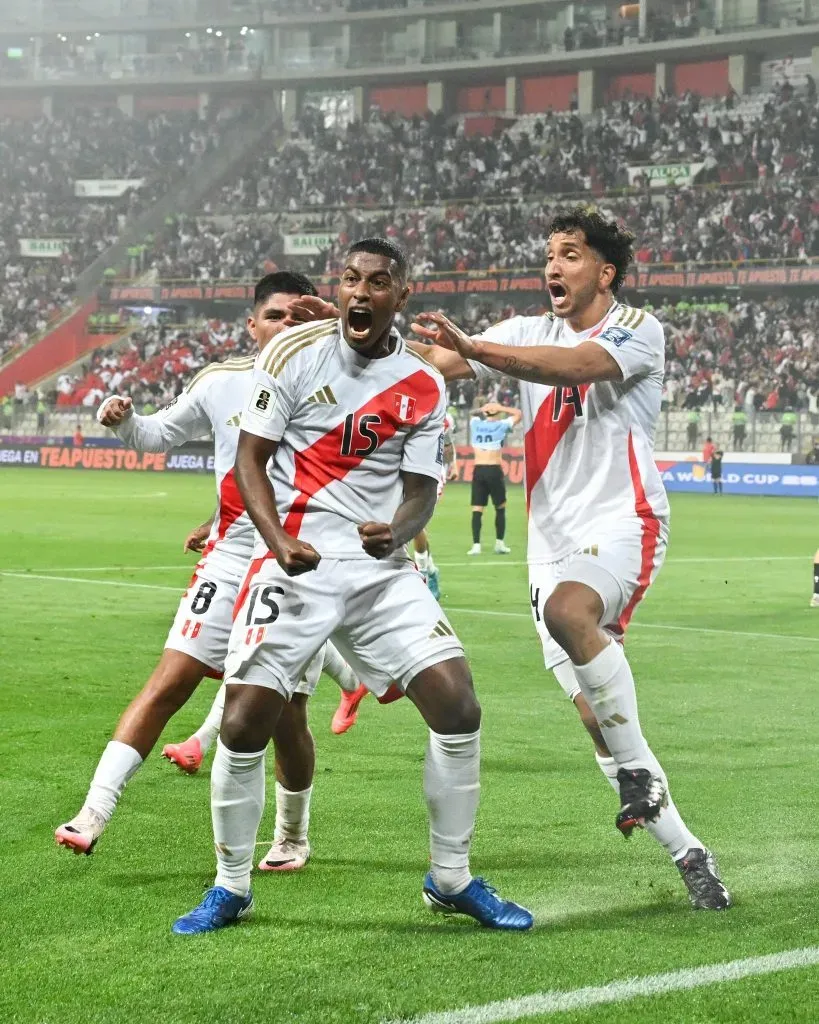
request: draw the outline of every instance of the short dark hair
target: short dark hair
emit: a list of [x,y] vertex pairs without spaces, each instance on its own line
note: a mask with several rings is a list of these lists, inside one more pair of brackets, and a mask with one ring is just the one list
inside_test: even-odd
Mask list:
[[297,272],[283,271],[277,271],[266,275],[257,282],[254,292],[254,308],[266,302],[272,294],[277,293],[318,296],[317,289],[307,277]]
[[614,221],[606,219],[596,207],[585,205],[578,205],[568,212],[556,215],[550,224],[548,238],[557,233],[575,233],[582,230],[588,245],[600,255],[604,261],[613,265],[616,271],[611,286],[611,291],[616,294],[622,285],[633,258],[634,235]]
[[346,255],[349,256],[357,252],[365,252],[385,256],[392,260],[397,266],[402,283],[406,282],[408,275],[408,259],[404,250],[397,244],[386,238],[373,236],[352,243],[348,248]]

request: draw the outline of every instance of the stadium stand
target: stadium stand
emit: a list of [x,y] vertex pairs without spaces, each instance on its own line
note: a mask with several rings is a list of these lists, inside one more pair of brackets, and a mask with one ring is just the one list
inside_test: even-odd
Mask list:
[[[142,119],[127,117],[117,109],[80,107],[58,117],[28,121],[8,119],[0,120],[0,293],[0,362],[45,330],[69,304],[77,276],[92,261],[116,241],[126,222],[151,206],[192,164],[214,152],[225,126],[223,117],[203,121],[194,113],[161,113]],[[77,193],[76,181],[116,179],[140,183],[120,195],[97,201]],[[61,256],[37,259],[22,251],[21,241],[44,239],[61,243]]]

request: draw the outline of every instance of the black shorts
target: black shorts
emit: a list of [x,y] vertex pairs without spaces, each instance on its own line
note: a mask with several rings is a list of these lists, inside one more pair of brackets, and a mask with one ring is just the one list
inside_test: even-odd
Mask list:
[[479,465],[474,467],[471,492],[471,505],[485,507],[490,497],[495,507],[506,503],[506,485],[502,467],[498,465]]

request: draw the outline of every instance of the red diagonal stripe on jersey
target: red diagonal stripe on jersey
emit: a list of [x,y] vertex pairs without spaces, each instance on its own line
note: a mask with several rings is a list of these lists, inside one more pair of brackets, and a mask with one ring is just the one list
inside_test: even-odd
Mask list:
[[202,557],[196,568],[199,569],[216,544],[224,539],[229,529],[246,510],[236,481],[233,467],[224,476],[220,485],[218,494],[219,508],[219,514],[216,539],[209,540],[203,552]]
[[[333,481],[340,480],[360,464],[366,456],[360,455],[343,455],[341,450],[344,427],[343,421],[307,448],[295,454],[294,488],[298,493],[283,524],[284,530],[292,536],[298,536],[310,498]],[[439,388],[432,376],[424,370],[420,370],[407,377],[393,383],[354,412],[355,423],[364,415],[380,416],[380,423],[371,425],[380,446],[406,424],[400,420],[396,411],[394,395],[398,392],[415,398],[415,420],[419,421],[430,414],[438,403],[440,393]]]
[[629,467],[635,498],[635,511],[642,521],[641,552],[641,567],[636,588],[618,621],[619,627],[624,633],[636,607],[642,599],[650,583],[660,530],[660,525],[647,498],[642,481],[634,447],[632,433],[628,434],[628,455]]
[[[530,428],[526,433],[524,439],[526,497],[528,509],[530,503],[532,491],[545,472],[549,462],[560,441],[576,418],[576,407],[570,402],[563,401],[558,419],[554,420],[554,410],[557,391],[562,389],[555,388],[542,403]],[[590,385],[586,384],[578,388],[581,402],[584,401]]]
[[[533,489],[544,473],[557,446],[576,416],[574,407],[567,408],[567,403],[563,403],[558,421],[553,420],[556,393],[559,389],[555,388],[541,405],[532,425],[524,436],[525,475],[527,512],[529,507]],[[586,341],[591,340],[601,334],[611,317],[620,307],[616,303]],[[579,385],[581,401],[584,401],[590,384]]]

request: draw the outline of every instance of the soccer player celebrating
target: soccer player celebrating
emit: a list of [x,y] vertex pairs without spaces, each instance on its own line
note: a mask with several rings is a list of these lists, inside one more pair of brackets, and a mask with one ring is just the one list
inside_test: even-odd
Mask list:
[[495,526],[496,538],[494,550],[496,554],[509,554],[511,549],[505,544],[506,514],[506,484],[502,466],[502,451],[508,435],[521,420],[521,410],[505,407],[492,401],[476,411],[470,419],[470,440],[473,450],[474,465],[472,483],[472,529],[473,545],[466,554],[473,556],[481,554],[481,533],[483,512],[490,497],[495,508]]
[[366,239],[349,247],[338,293],[340,319],[292,330],[273,340],[257,358],[252,391],[244,411],[236,461],[237,484],[257,531],[257,546],[240,595],[225,668],[226,704],[211,776],[212,808],[217,866],[216,881],[199,906],[173,923],[177,935],[209,932],[239,920],[251,910],[250,878],[254,848],[264,800],[264,751],[308,663],[331,635],[356,672],[378,695],[394,679],[420,711],[430,730],[423,783],[430,817],[431,869],[423,883],[424,900],[433,910],[466,914],[493,928],[521,930],[532,927],[532,915],[469,873],[469,847],[478,805],[480,710],[461,643],[404,549],[432,517],[443,459],[444,385],[441,375],[407,347],[392,323],[408,299],[406,256],[387,239]]
[[[233,606],[253,549],[254,528],[244,509],[234,475],[239,416],[251,388],[253,357],[231,359],[205,367],[167,408],[150,416],[134,416],[131,399],[112,396],[101,405],[97,417],[131,447],[158,452],[214,432],[217,507],[204,551],[178,609],[160,661],[145,686],[124,712],[99,762],[79,815],[55,830],[57,844],[90,855],[113,813],[125,786],[149,754],[170,718],[183,706],[204,676],[221,677],[231,628]],[[306,702],[321,673],[325,656],[319,653],[308,667],[281,722],[281,735],[277,740],[277,839],[259,867],[268,868],[303,866],[310,852],[306,837],[314,759],[313,739],[307,724]],[[278,271],[258,281],[247,329],[260,348],[293,323],[335,310],[316,296],[314,285],[301,275]],[[175,760],[189,770],[198,768],[203,752],[199,737]],[[185,548],[197,549],[200,529],[189,536]],[[348,673],[347,685],[355,689],[359,682]]]
[[[331,721],[331,731],[337,735],[345,734],[356,723],[361,702],[371,691],[362,683],[353,691],[341,686],[340,701]],[[414,562],[434,597],[440,600],[439,570],[433,560],[427,531],[425,527],[413,540]],[[437,500],[441,498],[446,482],[457,478],[457,458],[452,437],[454,423],[450,415],[446,413],[444,428],[444,463],[438,487]],[[380,703],[389,703],[403,696],[403,691],[394,687],[383,696],[378,698]]]
[[641,732],[633,674],[620,642],[629,621],[663,562],[668,538],[669,505],[652,455],[660,407],[664,366],[664,335],[660,323],[648,313],[622,305],[615,298],[632,257],[632,235],[586,207],[554,219],[549,232],[545,274],[554,312],[541,317],[517,317],[489,329],[483,337],[470,338],[441,314],[419,314],[414,330],[440,345],[429,356],[448,379],[503,374],[520,378],[525,431],[525,482],[529,521],[530,600],[547,667],[552,669],[595,741],[598,764],[621,800],[616,825],[626,837],[638,826],[645,826],[675,860],[695,908],[719,910],[731,905],[712,854],[688,829],[669,795],[665,774]]

